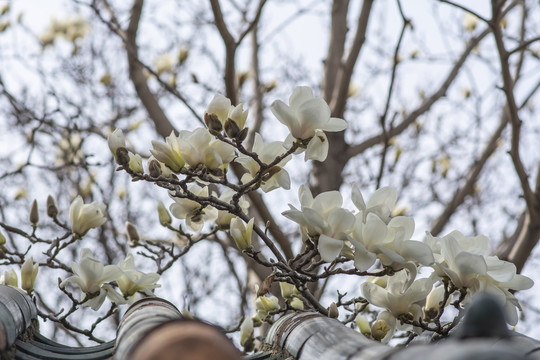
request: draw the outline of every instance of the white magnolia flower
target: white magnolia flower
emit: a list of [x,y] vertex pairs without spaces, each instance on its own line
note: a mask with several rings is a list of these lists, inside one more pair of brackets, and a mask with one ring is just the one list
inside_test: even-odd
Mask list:
[[374,264],[376,257],[380,259],[383,265],[392,267],[397,270],[401,269],[405,267],[409,269],[415,268],[415,265],[408,266],[408,263],[419,263],[423,265],[431,265],[434,261],[434,257],[429,246],[419,241],[409,240],[414,232],[414,220],[410,217],[400,216],[392,218],[386,225],[374,212],[368,214],[365,220],[362,212],[360,212],[357,217],[354,229],[350,241],[353,245],[355,249],[355,266],[361,271],[365,271]]
[[82,306],[89,306],[96,310],[101,306],[106,296],[113,300],[117,300],[122,297],[114,291],[112,287],[105,284],[116,280],[122,276],[122,271],[118,266],[112,265],[105,266],[98,260],[94,258],[91,250],[87,248],[83,248],[80,253],[80,258],[79,263],[72,262],[72,270],[75,275],[69,277],[62,281],[59,286],[63,288],[69,283],[74,283],[78,285],[82,292],[81,302],[84,302]]
[[235,156],[235,151],[234,147],[224,142],[217,139],[205,128],[199,128],[193,131],[181,131],[178,140],[179,149],[185,161],[190,167],[195,168],[199,165],[203,165],[209,169],[225,169]]
[[[229,227],[231,220],[237,216],[232,214],[228,211],[224,210],[218,210],[218,214],[217,218],[215,222],[219,227],[225,228]],[[219,200],[230,204],[232,202],[233,196],[237,193],[232,189],[228,188],[223,191],[219,197]],[[249,203],[244,196],[241,196],[238,203],[243,212],[247,213],[249,207]]]
[[390,220],[390,216],[391,212],[395,206],[397,199],[397,192],[395,188],[391,187],[383,187],[376,190],[371,196],[366,205],[362,195],[356,184],[352,184],[352,188],[351,197],[354,204],[363,215],[364,221],[369,213],[373,213],[376,215],[387,224]]
[[422,314],[421,306],[415,303],[425,299],[432,289],[433,285],[433,280],[429,278],[424,278],[416,280],[409,285],[408,276],[405,271],[401,271],[388,278],[386,289],[371,282],[366,282],[362,283],[361,288],[362,294],[367,301],[371,304],[385,309],[397,319],[400,315],[411,314],[414,319],[418,319]]
[[79,195],[72,201],[70,208],[70,221],[72,225],[72,232],[80,236],[84,236],[90,229],[98,227],[104,224],[107,221],[104,215],[105,209],[105,204],[97,204],[95,201],[89,204],[84,204],[81,196]]
[[247,225],[244,225],[244,221],[237,217],[236,217],[231,220],[230,225],[230,229],[229,231],[231,236],[240,250],[246,250],[252,247],[252,234],[253,230],[254,218],[250,219]]
[[461,289],[467,289],[468,293],[464,303],[469,303],[472,294],[486,292],[496,297],[505,308],[508,323],[514,325],[518,322],[517,310],[521,309],[516,297],[508,290],[525,290],[533,286],[533,280],[523,275],[517,274],[515,265],[509,262],[501,260],[495,256],[489,256],[489,240],[484,236],[468,238],[464,236],[459,232],[455,231],[442,238],[435,238],[428,234],[426,241],[434,250],[436,257],[434,268],[439,276],[449,278],[455,286]]
[[253,336],[254,329],[254,325],[253,321],[251,317],[246,317],[242,323],[240,327],[240,344],[241,346],[245,346],[246,342]]
[[318,250],[322,259],[328,262],[333,261],[341,252],[345,244],[344,241],[348,240],[348,234],[355,221],[354,215],[348,210],[341,208],[343,201],[341,194],[337,191],[324,192],[313,198],[312,194],[307,185],[302,185],[299,190],[299,197],[301,204],[301,210],[296,209],[295,207],[289,204],[290,210],[283,212],[282,214],[300,225],[309,237],[318,237]]
[[185,163],[181,153],[178,141],[178,137],[176,137],[173,130],[170,135],[166,139],[166,143],[161,142],[153,140],[152,143],[153,149],[149,150],[155,158],[175,172],[179,172],[183,167]]
[[[217,218],[218,212],[214,207],[209,206],[203,207],[196,201],[185,198],[178,198],[170,194],[175,202],[170,207],[171,214],[178,219],[185,219],[187,227],[196,232],[201,230],[205,221],[213,221]],[[191,184],[188,188],[189,192],[196,196],[203,197],[208,197],[208,189],[206,186],[202,188],[196,184]]]
[[232,107],[230,99],[226,98],[226,97],[220,94],[216,94],[208,105],[206,112],[208,114],[214,114],[220,122],[223,127],[228,118]]
[[[260,161],[265,164],[270,164],[279,156],[286,152],[282,142],[277,141],[268,144],[264,144],[261,135],[257,133],[255,135],[252,151],[258,154]],[[268,178],[264,176],[261,184],[261,188],[264,192],[268,192],[280,187],[287,190],[290,189],[290,178],[288,172],[283,168],[287,162],[291,159],[290,155],[280,161],[277,165],[276,172]],[[241,164],[248,172],[243,175],[241,180],[244,184],[250,181],[256,176],[260,169],[260,167],[258,163],[250,157],[246,156],[240,156],[234,161]],[[271,167],[268,171],[272,171]]]
[[33,290],[35,281],[39,268],[39,263],[33,263],[33,256],[26,259],[21,268],[21,288],[28,292]]
[[236,106],[231,107],[228,113],[228,119],[233,120],[238,127],[239,129],[243,129],[245,125],[247,118],[248,114],[248,110],[244,110],[243,108],[243,104],[241,103]]
[[147,296],[153,296],[153,290],[162,285],[156,284],[160,277],[160,275],[156,273],[144,273],[135,269],[134,264],[134,259],[132,254],[128,253],[125,259],[118,264],[119,268],[123,271],[123,275],[119,277],[116,281],[125,299],[127,299],[129,305],[137,299],[136,293],[140,291],[144,292]]
[[5,285],[16,287],[18,287],[18,278],[16,272],[12,269],[10,270],[6,270],[0,278],[0,284]]
[[397,320],[390,312],[386,311],[381,311],[378,315],[376,320],[372,324],[370,331],[373,338],[383,343],[387,343],[393,336],[398,326]]
[[283,298],[290,300],[296,297],[300,297],[300,292],[298,290],[295,285],[285,282],[279,282],[281,294]]
[[478,23],[478,17],[468,12],[465,12],[462,23],[463,23],[463,26],[467,32],[471,32],[474,31]]
[[323,131],[328,131],[332,132],[344,130],[347,126],[346,122],[342,119],[330,117],[330,109],[326,103],[322,98],[314,98],[312,90],[308,87],[302,86],[295,89],[289,99],[289,106],[277,99],[271,106],[271,110],[278,120],[288,127],[290,131],[290,135],[286,142],[292,144],[293,139],[305,140],[309,140],[305,160],[311,159],[322,161],[326,159],[328,148],[328,141]]
[[154,64],[155,70],[158,75],[160,75],[167,72],[172,72],[173,68],[175,65],[176,60],[174,56],[168,53],[165,53],[154,59]]
[[260,296],[256,299],[255,303],[257,315],[259,318],[263,320],[269,317],[275,311],[279,310],[279,301],[277,297],[273,296]]
[[116,160],[116,153],[117,149],[122,147],[126,149],[126,145],[125,138],[121,129],[115,129],[108,137],[107,139],[109,148],[113,155]]

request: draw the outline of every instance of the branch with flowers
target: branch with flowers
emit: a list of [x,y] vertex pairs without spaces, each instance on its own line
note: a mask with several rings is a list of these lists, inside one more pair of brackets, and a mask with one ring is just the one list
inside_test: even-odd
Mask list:
[[[477,293],[490,293],[505,309],[507,323],[517,324],[520,307],[513,291],[529,289],[534,284],[528,277],[518,274],[513,264],[489,255],[489,240],[484,236],[467,237],[457,231],[440,238],[427,233],[422,241],[414,240],[415,223],[412,217],[392,214],[399,194],[390,186],[378,189],[366,200],[357,186],[352,183],[350,197],[354,209],[345,208],[343,195],[338,191],[323,192],[314,196],[307,185],[299,186],[298,205],[293,205],[281,215],[297,224],[302,242],[299,250],[290,260],[285,257],[263,224],[250,217],[247,195],[260,189],[264,192],[290,189],[290,176],[285,168],[293,156],[304,154],[304,160],[325,161],[330,146],[326,133],[342,131],[348,126],[344,120],[331,117],[328,105],[307,87],[297,87],[286,104],[278,99],[271,106],[272,113],[290,132],[284,140],[265,143],[257,132],[250,149],[243,145],[249,131],[246,125],[248,113],[241,104],[234,106],[223,95],[216,95],[210,102],[204,115],[205,127],[172,133],[163,141],[153,141],[145,167],[141,155],[128,150],[122,130],[117,129],[108,137],[108,144],[120,171],[127,173],[133,181],[146,181],[166,190],[172,201],[168,208],[161,202],[156,203],[160,225],[174,233],[178,241],[170,244],[142,239],[135,225],[127,222],[126,233],[131,247],[141,256],[153,260],[157,272],[145,273],[136,269],[135,255],[129,253],[117,265],[103,265],[88,248],[81,249],[78,262],[64,263],[60,254],[83,239],[91,229],[100,227],[107,221],[104,206],[96,203],[85,204],[80,196],[72,201],[69,214],[70,226],[61,222],[53,198],[47,200],[47,214],[65,234],[51,239],[38,236],[39,220],[36,202],[30,211],[31,234],[0,222],[3,230],[28,239],[29,245],[24,253],[8,247],[4,237],[0,234],[0,248],[8,263],[21,263],[21,288],[31,295],[39,267],[28,254],[33,246],[46,246],[40,266],[61,270],[68,274],[59,280],[59,288],[73,303],[69,310],[53,314],[41,312],[42,317],[59,323],[94,340],[94,325],[89,329],[81,329],[69,323],[69,317],[81,306],[98,310],[108,298],[112,305],[105,317],[113,315],[117,306],[133,303],[139,296],[152,296],[161,275],[201,241],[218,241],[236,247],[244,256],[269,269],[270,274],[258,287],[253,307],[255,314],[244,318],[235,329],[240,329],[240,344],[248,351],[255,347],[254,328],[265,322],[272,323],[276,315],[292,311],[314,311],[356,326],[366,336],[385,343],[406,331],[411,338],[423,332],[433,333],[435,337],[446,336],[461,318],[462,311]],[[365,277],[358,285],[358,294],[338,293],[336,299],[322,299],[312,291],[314,284],[343,276]],[[17,273],[8,269],[1,278],[0,283],[18,287]],[[272,283],[279,283],[281,299],[271,294]],[[241,168],[240,176],[231,175],[228,169],[233,166]],[[172,217],[182,220],[179,226],[173,226]],[[71,291],[81,292],[79,300]],[[448,315],[448,307],[457,310]]]
[[[245,195],[259,189],[268,192],[279,188],[290,190],[290,179],[285,167],[291,157],[304,153],[304,160],[325,161],[329,146],[325,131],[343,131],[346,127],[344,120],[330,117],[329,106],[306,87],[296,87],[287,104],[279,100],[272,104],[271,109],[276,118],[289,129],[289,134],[285,140],[264,144],[260,135],[256,132],[251,150],[242,146],[248,130],[245,126],[247,115],[242,104],[233,107],[227,98],[217,94],[207,107],[204,119],[207,127],[169,135],[165,143],[153,141],[152,157],[148,162],[148,174],[131,162],[137,155],[127,151],[121,130],[116,130],[108,140],[118,164],[135,180],[145,180],[167,189],[173,202],[169,209],[173,217],[184,220],[187,228],[196,233],[206,228],[228,235],[243,253],[261,265],[271,268],[271,274],[258,288],[254,316],[245,318],[241,326],[241,344],[250,350],[253,341],[253,327],[273,320],[274,316],[289,311],[317,311],[325,315],[338,318],[341,310],[350,314],[343,319],[345,323],[354,321],[363,334],[387,343],[398,331],[407,331],[415,335],[427,330],[438,336],[446,336],[459,320],[461,312],[475,294],[489,292],[505,307],[508,324],[516,325],[520,306],[512,291],[531,288],[533,281],[516,273],[515,265],[488,254],[488,238],[483,236],[467,237],[456,231],[438,239],[427,232],[423,241],[412,240],[415,226],[413,217],[391,215],[398,199],[396,190],[390,187],[379,188],[367,201],[354,183],[350,196],[355,210],[343,208],[344,199],[339,191],[329,191],[314,196],[307,185],[302,185],[298,192],[300,207],[292,206],[282,214],[299,226],[302,242],[301,250],[287,261],[263,226],[249,218]],[[310,284],[339,275],[362,276],[366,279],[359,287],[361,295],[347,299],[347,295],[338,293],[338,299],[326,308],[310,290]],[[273,282],[280,283],[282,301],[268,293]],[[228,167],[239,165],[244,169],[239,179],[229,175]],[[448,306],[457,309],[457,314],[449,318],[442,316]],[[252,243],[253,232],[263,242]],[[162,217],[169,217],[167,209],[161,208]]]

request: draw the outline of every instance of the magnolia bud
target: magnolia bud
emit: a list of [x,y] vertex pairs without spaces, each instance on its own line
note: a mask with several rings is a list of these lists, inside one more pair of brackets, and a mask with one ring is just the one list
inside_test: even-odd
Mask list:
[[115,157],[116,159],[117,155],[117,152],[119,148],[125,148],[126,146],[125,139],[123,133],[121,129],[115,129],[108,137],[107,139],[109,148],[112,153]]
[[239,133],[236,138],[237,143],[242,143],[246,138],[248,134],[248,128],[243,128]]
[[168,211],[164,205],[163,202],[159,201],[157,207],[160,224],[165,227],[170,224],[172,220],[170,215]]
[[295,296],[300,296],[300,292],[298,290],[295,286],[295,285],[285,282],[281,282],[279,283],[282,297],[286,299],[290,299]]
[[116,163],[122,166],[128,166],[130,161],[129,151],[124,147],[118,147],[120,148],[116,149]]
[[52,196],[50,194],[47,198],[47,203],[46,201],[47,207],[47,215],[52,218],[55,219],[58,213],[58,210],[55,204],[55,202]]
[[224,126],[226,134],[231,138],[236,138],[239,134],[241,130],[239,126],[237,125],[235,121],[229,118],[225,123],[225,126]]
[[358,327],[360,331],[363,335],[370,335],[371,333],[371,329],[368,321],[364,315],[358,314],[355,319],[355,322]]
[[205,113],[204,117],[204,121],[210,131],[218,132],[222,132],[223,126],[217,115],[212,113]]
[[30,222],[34,228],[38,226],[37,225],[39,221],[39,217],[37,201],[35,200],[34,200],[31,206],[29,217]]
[[144,170],[142,164],[142,159],[140,155],[138,154],[133,154],[130,152],[128,152],[128,157],[129,155],[130,160],[128,165],[130,169],[136,173],[140,174],[144,174]]
[[389,332],[390,328],[385,320],[380,319],[373,322],[371,329],[372,336],[374,339],[379,341],[383,339],[386,335]]
[[131,244],[135,245],[139,243],[140,237],[136,228],[132,223],[128,222],[126,222],[126,230],[128,238]]
[[0,279],[0,284],[16,287],[18,287],[18,278],[16,272],[12,269],[10,270],[6,270]]
[[5,245],[6,242],[6,238],[5,237],[2,233],[1,231],[0,233],[0,247]]
[[188,58],[189,52],[189,48],[183,47],[181,47],[179,51],[178,58],[178,62],[179,64],[183,64],[186,60]]
[[240,345],[244,347],[245,346],[247,341],[253,336],[254,329],[254,325],[253,321],[250,317],[246,317],[246,318],[242,323],[240,327]]
[[296,297],[290,302],[291,307],[298,310],[303,310],[304,308],[304,304],[302,300],[300,298]]
[[21,288],[29,292],[33,291],[35,281],[39,268],[39,263],[33,263],[33,257],[29,257],[23,264],[21,268]]
[[328,317],[333,318],[338,318],[339,314],[339,311],[335,302],[332,302],[329,307],[328,312]]
[[251,240],[252,235],[254,218],[252,218],[248,223],[246,227],[243,222],[240,218],[232,218],[230,225],[230,229],[229,231],[239,249],[242,250],[247,250],[252,247]]
[[162,171],[161,166],[157,160],[151,159],[148,164],[149,172],[150,176],[156,178],[162,175]]

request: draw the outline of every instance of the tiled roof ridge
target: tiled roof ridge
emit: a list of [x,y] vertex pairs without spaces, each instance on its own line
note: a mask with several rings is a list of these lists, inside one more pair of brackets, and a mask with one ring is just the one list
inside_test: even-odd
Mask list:
[[[177,354],[188,355],[192,352],[197,352],[197,359],[235,360],[242,358],[241,354],[218,328],[204,322],[185,319],[174,305],[162,298],[144,298],[133,304],[124,315],[118,328],[115,340],[101,345],[86,347],[71,347],[60,344],[44,337],[36,331],[37,311],[30,297],[9,286],[0,285],[0,358],[24,360],[41,359],[81,359],[90,360],[107,359],[128,360],[175,359]],[[282,316],[268,330],[265,340],[264,351],[243,357],[250,360],[323,360],[327,359],[370,360],[383,360],[434,359],[438,360],[479,359],[540,359],[540,341],[515,332],[507,331],[505,326],[498,325],[503,318],[498,311],[484,311],[492,306],[488,300],[470,309],[475,314],[466,318],[457,334],[436,343],[412,344],[406,347],[392,347],[372,340],[353,330],[336,320],[311,312],[297,312]]]

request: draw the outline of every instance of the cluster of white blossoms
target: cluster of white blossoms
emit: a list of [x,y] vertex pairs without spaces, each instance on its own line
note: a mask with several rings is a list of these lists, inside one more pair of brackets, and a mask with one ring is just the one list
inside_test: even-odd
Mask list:
[[[322,262],[331,263],[323,277],[342,271],[364,276],[377,275],[360,284],[363,301],[383,309],[370,324],[361,313],[355,318],[360,330],[375,339],[387,342],[397,330],[420,331],[441,329],[439,320],[445,307],[451,305],[461,309],[475,293],[486,292],[494,295],[506,309],[508,323],[516,324],[519,305],[511,290],[529,289],[533,283],[528,277],[516,274],[515,265],[489,255],[487,237],[466,238],[456,231],[440,239],[427,234],[424,241],[414,240],[415,222],[411,216],[392,216],[397,200],[397,191],[391,187],[380,188],[366,201],[356,185],[352,185],[351,199],[355,209],[346,209],[340,191],[323,192],[314,197],[307,185],[302,185],[298,190],[299,208],[292,205],[283,215],[299,225],[301,235],[307,249],[316,249]],[[121,130],[116,130],[108,137],[109,146],[117,162],[135,178],[148,174],[146,178],[160,185],[171,179],[182,185],[167,188],[173,201],[169,209],[173,216],[184,221],[188,230],[200,232],[206,223],[213,223],[216,230],[227,230],[239,249],[256,257],[257,251],[252,251],[251,237],[255,229],[262,236],[253,219],[247,220],[247,203],[242,196],[258,189],[268,192],[279,188],[290,189],[290,176],[284,168],[293,155],[305,153],[305,160],[325,161],[329,147],[326,132],[342,131],[348,126],[344,120],[331,117],[330,109],[323,99],[315,97],[309,87],[297,87],[289,99],[289,105],[277,100],[269,107],[276,118],[290,130],[285,140],[264,143],[260,134],[255,132],[251,149],[246,149],[243,144],[248,132],[246,125],[248,113],[241,104],[235,106],[224,96],[216,94],[207,107],[204,117],[206,127],[172,133],[163,142],[153,141],[146,174],[140,157],[128,150]],[[256,315],[245,319],[241,327],[241,344],[249,344],[253,334],[253,327],[282,311],[278,298],[268,294],[267,288],[255,301]],[[283,298],[288,310],[302,310],[306,300],[294,285],[303,281],[288,275],[286,283],[280,283]],[[101,277],[107,272],[101,268],[91,289],[81,287],[85,294],[94,293],[86,302],[99,303],[106,296],[116,300],[116,295]],[[245,168],[236,184],[231,183],[227,173],[232,162]],[[171,227],[171,217],[161,202],[158,207],[161,225]],[[335,303],[328,310],[328,316],[339,317],[337,307]],[[438,322],[438,329],[428,327],[432,321]]]
[[[137,292],[142,292],[149,296],[153,296],[153,290],[161,285],[156,284],[160,277],[157,273],[144,273],[139,271],[134,268],[134,260],[132,255],[128,254],[125,259],[117,265],[105,265],[98,260],[94,258],[92,251],[87,248],[83,248],[80,253],[79,263],[72,262],[72,270],[75,275],[69,277],[62,281],[59,286],[64,289],[68,282],[76,284],[82,292],[80,301],[83,307],[90,307],[94,310],[98,310],[101,306],[106,298],[117,305],[126,304],[130,304],[137,300]],[[116,283],[120,293],[115,288],[114,283]]]
[[[39,264],[34,262],[32,257],[28,257],[23,263],[20,270],[21,278],[21,282],[20,289],[24,290],[28,293],[31,293],[33,290],[35,282],[39,269]],[[19,289],[18,277],[16,272],[13,269],[4,271],[4,272],[0,278],[0,284],[4,285],[8,285]],[[0,234],[0,237],[4,236]]]
[[[313,197],[308,187],[304,185],[299,188],[300,210],[290,204],[290,210],[283,212],[284,216],[299,224],[303,239],[314,242],[323,261],[332,262],[339,258],[352,260],[356,269],[362,272],[372,270],[379,271],[383,267],[395,273],[390,276],[379,277],[363,283],[361,289],[363,297],[371,304],[384,309],[372,324],[372,336],[378,340],[388,341],[396,330],[422,330],[403,323],[404,317],[415,322],[435,318],[443,308],[461,296],[460,305],[466,305],[474,294],[484,292],[494,295],[505,308],[507,322],[513,326],[518,322],[517,311],[520,307],[517,300],[510,290],[523,290],[532,287],[533,281],[528,277],[517,274],[515,266],[511,263],[489,255],[489,241],[485,236],[467,237],[455,231],[442,238],[435,238],[428,233],[423,242],[410,239],[414,232],[414,219],[406,216],[390,216],[397,202],[397,191],[390,187],[383,187],[374,192],[367,203],[356,186],[352,186],[352,201],[356,207],[354,211],[342,208],[343,200],[339,191],[325,192]],[[416,278],[421,267],[433,269],[430,277]],[[428,298],[423,310],[418,303]]]
[[[205,112],[204,120],[207,127],[180,131],[177,135],[173,132],[163,141],[152,141],[151,156],[147,163],[148,173],[154,177],[169,177],[180,174],[198,177],[203,181],[169,193],[175,202],[170,206],[172,216],[186,221],[186,228],[196,232],[201,231],[205,222],[215,222],[221,228],[227,228],[236,216],[223,215],[229,211],[219,210],[209,204],[201,205],[201,200],[209,198],[210,192],[206,184],[212,179],[221,179],[225,176],[232,161],[246,169],[240,180],[240,185],[245,187],[246,191],[252,191],[258,188],[266,192],[281,188],[290,189],[290,177],[284,167],[294,154],[306,152],[305,159],[324,161],[328,152],[328,142],[324,131],[342,131],[348,126],[344,120],[331,117],[329,107],[323,99],[314,97],[310,87],[297,87],[291,96],[288,105],[279,100],[274,102],[271,107],[272,111],[279,120],[289,128],[290,133],[284,141],[276,141],[265,144],[257,132],[254,136],[254,142],[251,149],[244,149],[242,143],[247,136],[248,129],[245,127],[248,115],[242,104],[232,105],[230,99],[218,94],[211,100]],[[141,156],[127,150],[124,136],[121,129],[117,129],[108,136],[108,145],[117,163],[138,174],[144,174]],[[252,225],[246,224],[238,218],[230,235],[245,248],[249,248]],[[223,189],[222,194],[211,194],[227,204],[233,204],[233,195],[237,189]],[[245,212],[248,203],[241,198],[234,201],[241,202],[240,206]]]

